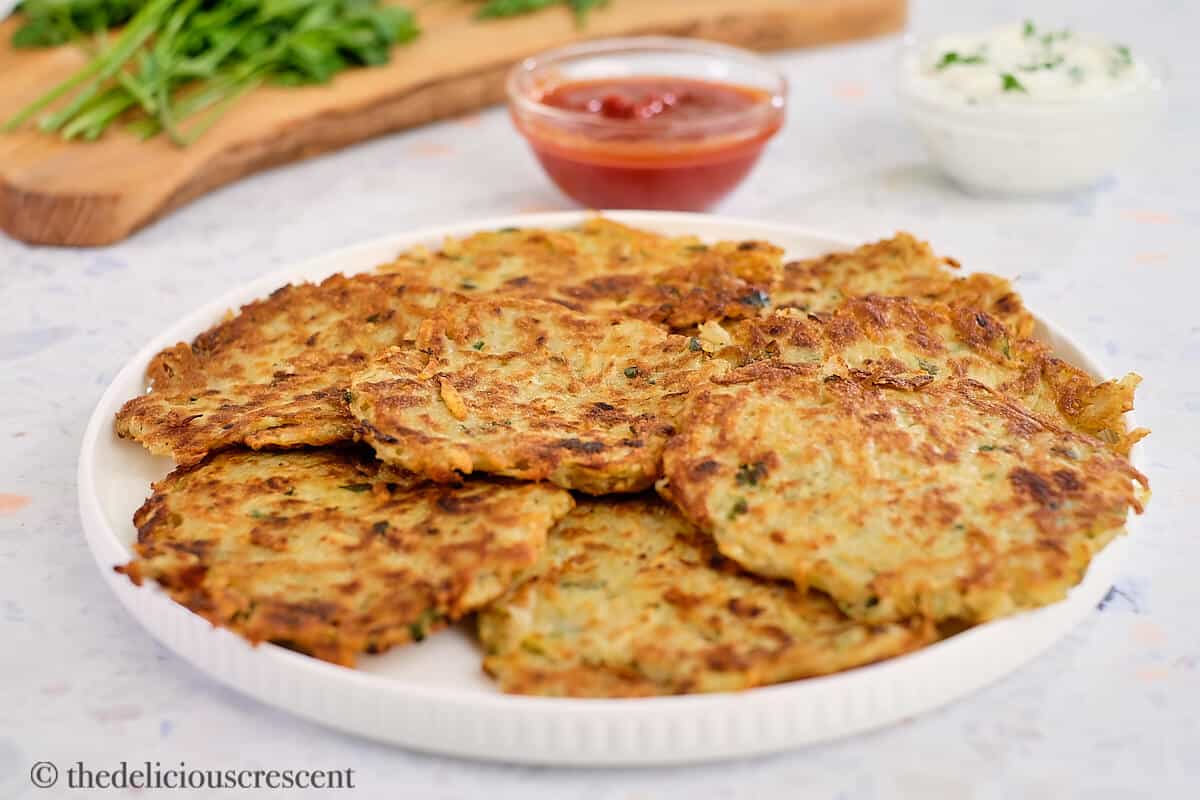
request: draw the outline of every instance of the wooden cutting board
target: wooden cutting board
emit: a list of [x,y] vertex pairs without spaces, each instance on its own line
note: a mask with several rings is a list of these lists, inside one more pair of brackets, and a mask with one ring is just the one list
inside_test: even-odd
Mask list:
[[[389,132],[472,111],[503,99],[503,78],[511,65],[532,54],[579,38],[647,34],[703,37],[759,50],[778,50],[876,35],[903,27],[906,0],[614,0],[590,16],[585,29],[578,31],[568,11],[557,8],[510,20],[482,22],[472,18],[473,3],[443,0],[436,3],[406,3],[417,11],[424,33],[415,43],[397,48],[388,66],[344,72],[329,85],[296,89],[265,87],[241,99],[221,121],[190,147],[180,149],[161,136],[144,143],[115,125],[96,143],[71,143],[28,129],[0,136],[0,227],[12,236],[30,243],[93,246],[116,242],[169,211],[242,176]],[[17,20],[0,23],[0,119],[5,119],[86,62],[82,51],[73,45],[47,50],[15,50],[8,44]]]

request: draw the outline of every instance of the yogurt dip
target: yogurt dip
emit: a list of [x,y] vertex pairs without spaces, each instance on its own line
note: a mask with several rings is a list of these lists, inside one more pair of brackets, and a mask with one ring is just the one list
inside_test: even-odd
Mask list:
[[1024,23],[1003,26],[983,33],[946,35],[935,38],[908,66],[916,80],[914,84],[928,99],[960,104],[1059,104],[1110,98],[1139,91],[1151,83],[1153,76],[1145,62],[1137,58],[1129,47],[1094,34],[1040,27],[1028,19]]
[[1141,143],[1165,110],[1165,92],[1157,75],[1130,47],[1095,34],[1044,26],[1030,20],[980,33],[955,33],[908,45],[902,58],[900,74],[900,104],[922,136],[935,162],[955,181],[973,191],[1008,194],[1044,194],[1084,188],[1105,176]]

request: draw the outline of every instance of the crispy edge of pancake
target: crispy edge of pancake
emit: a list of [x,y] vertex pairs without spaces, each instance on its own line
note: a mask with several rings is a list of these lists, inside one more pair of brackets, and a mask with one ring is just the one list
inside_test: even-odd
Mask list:
[[232,630],[253,643],[270,641],[336,664],[351,666],[360,652],[374,653],[419,640],[496,597],[535,564],[544,547],[546,531],[574,505],[569,493],[549,485],[473,482],[458,488],[428,484],[373,461],[363,451],[331,448],[260,453],[241,450],[222,450],[196,465],[178,468],[152,486],[152,494],[133,516],[139,534],[132,561],[115,569],[136,584],[155,579],[171,598],[217,626]]
[[632,227],[597,215],[574,227],[561,229],[515,228],[479,232],[463,238],[447,238],[439,250],[415,246],[378,270],[417,275],[444,290],[480,297],[508,296],[556,302],[581,313],[598,314],[616,313],[685,330],[712,318],[743,318],[756,315],[769,301],[769,293],[782,272],[783,250],[768,242],[753,240],[704,243],[694,236],[668,236]]
[[[196,463],[209,452],[240,444],[253,448],[325,445],[354,439],[357,431],[346,405],[344,390],[351,373],[379,351],[412,336],[440,293],[405,283],[400,276],[334,275],[317,284],[288,284],[266,298],[251,302],[197,336],[191,344],[181,342],[158,353],[146,368],[151,390],[126,402],[115,416],[115,430],[120,438],[134,439],[156,455],[170,455],[180,464]],[[322,321],[317,325],[313,309],[320,309]]]
[[721,367],[683,337],[637,319],[581,315],[554,303],[506,298],[487,300],[452,298],[424,323],[415,348],[391,349],[352,379],[349,404],[366,440],[382,460],[444,483],[478,471],[531,480],[545,480],[590,494],[639,491],[650,487],[660,474],[662,446],[674,431],[674,418],[689,388]]
[[799,364],[841,360],[856,374],[867,375],[880,384],[919,386],[949,377],[971,377],[1005,393],[1039,413],[1060,421],[1071,429],[1100,438],[1116,453],[1128,456],[1134,444],[1150,432],[1143,428],[1129,430],[1123,415],[1133,408],[1134,392],[1142,378],[1132,373],[1120,379],[1097,380],[1085,371],[1053,355],[1046,345],[1032,338],[1019,336],[1001,321],[975,306],[903,297],[866,296],[850,298],[823,313],[804,313],[794,309],[775,310],[761,317],[732,324],[720,343],[710,348],[738,367],[760,360]]
[[506,692],[557,696],[622,697],[737,690],[844,670],[914,650],[935,640],[933,628],[920,620],[871,627],[848,619],[824,596],[802,592],[787,584],[754,577],[718,555],[711,541],[655,496],[583,501],[551,531],[547,549],[535,573],[479,614],[479,632],[485,651],[484,667]]
[[815,258],[792,261],[785,264],[772,296],[772,308],[794,307],[806,312],[826,312],[846,298],[871,295],[910,297],[975,307],[999,319],[1019,338],[1030,337],[1034,333],[1035,321],[1007,279],[988,273],[953,274],[961,266],[953,258],[937,256],[928,243],[906,232],[899,232],[893,237],[865,244],[851,250],[834,252]]
[[[846,613],[868,622],[890,621],[918,614],[939,622],[956,618],[977,622],[1057,601],[1081,579],[1093,556],[1123,529],[1128,508],[1140,513],[1148,484],[1145,476],[1095,438],[1075,433],[1034,415],[994,390],[969,379],[917,386],[873,385],[869,378],[824,374],[814,365],[759,363],[737,370],[692,394],[680,422],[681,432],[667,444],[659,491],[696,525],[713,534],[722,553],[758,574],[789,579],[828,592]],[[1008,469],[1002,490],[992,489],[984,518],[978,520],[980,498],[961,486],[937,483],[939,469],[949,463],[959,476],[977,461],[984,472]],[[991,432],[977,449],[964,449],[985,423],[1003,427],[1007,435]],[[893,555],[913,553],[913,562],[897,568]]]

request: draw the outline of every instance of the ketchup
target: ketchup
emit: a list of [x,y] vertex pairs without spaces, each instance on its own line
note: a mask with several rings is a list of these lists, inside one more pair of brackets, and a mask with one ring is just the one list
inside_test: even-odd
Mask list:
[[648,77],[632,79],[579,81],[555,86],[539,98],[544,105],[567,110],[595,114],[608,119],[633,120],[661,119],[666,120],[692,120],[749,109],[767,99],[766,93],[749,87],[693,79]]
[[572,113],[535,118],[513,115],[547,173],[566,194],[588,207],[702,210],[711,206],[741,182],[760,157],[763,146],[782,124],[783,111],[766,91],[746,86],[680,77],[633,77],[566,82],[552,86],[535,99],[543,106]]

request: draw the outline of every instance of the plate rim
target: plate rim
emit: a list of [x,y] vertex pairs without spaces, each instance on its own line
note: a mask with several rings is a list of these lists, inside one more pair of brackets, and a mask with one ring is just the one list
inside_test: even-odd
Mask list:
[[[340,685],[425,702],[524,715],[531,719],[581,715],[602,721],[628,716],[704,714],[735,703],[760,707],[837,687],[849,692],[867,688],[885,673],[896,673],[900,682],[939,672],[979,640],[998,638],[997,628],[1012,629],[1050,611],[1063,616],[1052,635],[1045,635],[1011,664],[908,712],[889,715],[831,736],[800,737],[800,744],[822,741],[890,724],[912,714],[929,711],[963,697],[1019,669],[1071,631],[1107,592],[1118,565],[1124,560],[1129,534],[1118,537],[1096,556],[1083,579],[1062,602],[988,623],[905,655],[839,673],[736,692],[627,699],[553,698],[486,693],[448,686],[422,686],[331,664],[268,643],[252,646],[231,632],[216,627],[171,600],[155,583],[136,588],[111,570],[132,554],[106,519],[96,482],[96,462],[103,432],[111,427],[112,411],[130,396],[121,390],[135,373],[141,376],[152,355],[188,336],[176,332],[211,326],[225,311],[290,281],[318,279],[308,273],[323,265],[351,259],[374,249],[402,248],[451,236],[506,227],[560,227],[577,223],[598,213],[619,222],[651,229],[672,224],[692,226],[701,238],[711,229],[745,229],[747,238],[811,238],[835,248],[856,246],[846,238],[787,223],[681,212],[575,210],[507,215],[418,228],[347,245],[288,264],[233,287],[175,320],[125,360],[97,401],[82,438],[77,469],[78,503],[86,538],[97,565],[124,606],[154,638],[212,678],[256,699],[332,727],[417,750],[513,763],[612,765],[680,763],[719,760],[792,748],[784,736],[760,737],[726,752],[691,755],[679,749],[609,758],[595,752],[575,758],[560,754],[547,759],[536,754],[429,745],[409,737],[372,734],[351,723],[317,716],[247,688],[242,681],[201,662],[147,617],[158,614],[162,625],[193,629],[185,635],[217,637],[212,646],[240,648],[259,661],[258,667],[294,671],[308,681],[331,682],[335,692]],[[1038,319],[1047,334],[1080,355],[1088,372],[1105,372],[1103,363],[1058,327]],[[1131,516],[1126,531],[1136,527]],[[364,270],[345,268],[348,275]]]

